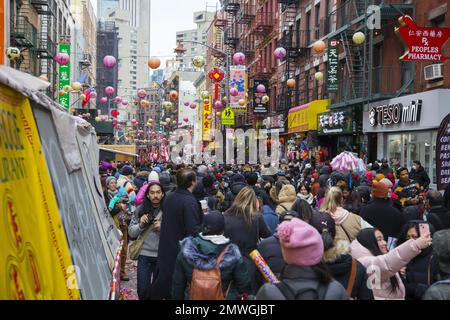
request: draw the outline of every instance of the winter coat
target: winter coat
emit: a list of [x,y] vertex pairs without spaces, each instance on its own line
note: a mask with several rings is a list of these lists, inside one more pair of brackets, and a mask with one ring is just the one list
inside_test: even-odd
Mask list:
[[438,275],[438,260],[433,256],[432,247],[429,247],[425,249],[417,256],[410,261],[406,267],[406,273],[404,277],[402,275],[402,280],[406,290],[406,300],[420,300],[428,288],[431,284],[437,281]]
[[402,227],[406,222],[404,215],[399,211],[391,206],[388,199],[384,199],[374,198],[372,202],[366,206],[361,209],[361,216],[363,219],[382,232],[386,239],[389,237],[397,238],[397,237],[400,232]]
[[450,276],[446,276],[448,277],[443,278],[440,283],[436,283],[429,287],[422,298],[424,300],[450,300]]
[[336,225],[336,232],[335,241],[346,240],[350,242],[354,240],[361,229],[372,227],[364,219],[357,215],[349,212],[341,207],[338,207],[334,213],[330,214],[334,220]]
[[274,234],[279,223],[279,218],[275,213],[271,207],[267,205],[263,205],[262,210],[262,214],[265,222],[271,233]]
[[286,211],[291,210],[292,207],[297,198],[296,192],[294,186],[290,185],[284,185],[280,191],[279,195],[278,196],[279,204],[276,208],[275,212],[279,215],[283,212]]
[[140,171],[136,176],[133,181],[135,186],[136,186],[136,192],[138,192],[142,187],[145,183],[147,183],[150,172],[146,171]]
[[[352,257],[349,253],[349,244],[345,241],[340,241],[327,251],[325,251],[322,260],[327,265],[328,269],[335,280],[339,282],[347,291],[348,284],[350,279],[352,264]],[[352,290],[351,297],[360,300],[372,300],[374,299],[372,290],[367,287],[367,281],[368,277],[366,272],[366,268],[358,261],[356,261],[356,274],[354,284]]]
[[450,229],[450,211],[444,206],[433,206],[429,211],[426,217],[427,221],[429,222],[435,227],[436,231],[442,230],[445,229]]
[[261,198],[263,201],[263,205],[269,206],[273,210],[275,210],[275,205],[268,195],[267,194],[262,188],[254,186],[252,186],[252,187],[255,192],[256,196]]
[[[282,255],[280,242],[277,234],[272,235],[272,236],[262,240],[258,246],[258,250],[274,274],[279,278],[282,270],[284,268],[285,264],[284,260]],[[262,275],[257,279],[260,286],[266,282]]]
[[414,204],[407,202],[406,201],[407,198],[413,198],[419,195],[420,189],[419,183],[413,180],[409,180],[409,182],[408,183],[404,183],[400,181],[394,186],[393,191],[398,199],[398,205],[401,207],[409,206]]
[[[318,289],[319,283],[317,276],[311,267],[306,266],[286,265],[282,273],[280,280],[284,282],[293,292],[294,294],[308,288]],[[273,284],[265,283],[259,290],[256,296],[256,300],[288,300],[279,289]],[[335,280],[332,280],[327,286],[324,300],[349,300],[345,290],[341,284]],[[302,300],[314,300],[315,297],[312,291],[309,291],[302,296]]]
[[411,169],[410,174],[409,173],[410,179],[411,179],[419,183],[420,186],[424,188],[422,189],[427,189],[430,183],[430,179],[427,173],[421,165],[417,170],[417,172],[415,169]]
[[189,287],[192,280],[193,269],[210,270],[214,268],[217,262],[218,257],[228,244],[227,252],[225,252],[219,265],[219,269],[221,274],[222,288],[225,294],[231,282],[231,286],[226,299],[231,300],[236,300],[239,294],[248,293],[250,289],[250,283],[245,263],[237,246],[231,243],[228,239],[223,236],[204,236],[200,235],[195,237],[188,237],[180,242],[180,250],[176,262],[172,285],[172,299],[181,300],[189,300]]
[[[405,288],[398,272],[409,263],[412,259],[418,255],[421,251],[415,240],[412,239],[393,249],[386,254],[375,256],[355,239],[351,244],[351,255],[365,266],[373,287],[373,293],[376,300],[405,300]],[[394,293],[392,291],[390,280],[392,276],[396,276],[399,287]]]
[[179,242],[186,237],[196,235],[199,231],[201,227],[203,219],[203,214],[200,204],[191,192],[185,189],[177,188],[175,191],[166,196],[163,205],[163,209],[164,215],[162,219],[160,234],[160,241],[158,251],[158,273],[153,284],[152,295],[156,299],[169,298],[171,289],[173,272],[175,267],[175,262],[180,249]]
[[136,203],[135,202],[136,196],[136,187],[133,182],[133,181],[128,178],[128,177],[122,175],[121,174],[117,180],[117,186],[125,188],[125,189],[132,204]]
[[246,186],[247,186],[245,182],[243,182],[239,181],[232,184],[231,183],[230,189],[227,193],[225,197],[224,211],[231,207],[232,204],[234,200],[240,191]]
[[361,198],[357,191],[353,191],[350,195],[350,198],[344,200],[343,206],[342,207],[348,211],[359,215],[360,214],[361,206]]

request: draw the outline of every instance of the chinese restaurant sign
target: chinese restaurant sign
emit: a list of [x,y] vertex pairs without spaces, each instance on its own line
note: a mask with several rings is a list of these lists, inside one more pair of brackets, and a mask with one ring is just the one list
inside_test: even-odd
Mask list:
[[327,57],[328,55],[327,72],[327,77],[326,81],[327,85],[327,91],[330,92],[337,92],[338,90],[338,43],[340,43],[336,40],[331,40],[328,49]]
[[417,26],[410,16],[405,15],[399,18],[401,26],[395,29],[395,32],[400,36],[404,43],[408,47],[407,51],[398,59],[408,61],[444,61],[445,57],[442,53],[442,46],[450,36],[450,28],[441,28],[421,27]]
[[258,93],[256,89],[258,85],[262,84],[265,88],[269,88],[269,81],[267,80],[254,80],[253,83],[253,113],[256,114],[267,114],[268,112],[268,107],[269,103],[263,103],[262,101],[262,97],[267,94],[265,93]]
[[[63,90],[64,86],[69,85],[70,85],[70,63],[66,64],[68,65],[59,65],[59,90]],[[70,95],[71,94],[67,93],[63,95],[59,95],[59,104],[66,108],[67,109],[69,109],[70,105],[70,98],[69,100]],[[59,48],[58,52],[67,53],[70,57],[70,44],[66,43],[61,43],[60,45],[59,43]]]
[[339,110],[323,113],[318,114],[318,135],[343,134],[349,134],[353,133],[353,114],[352,109],[343,109]]

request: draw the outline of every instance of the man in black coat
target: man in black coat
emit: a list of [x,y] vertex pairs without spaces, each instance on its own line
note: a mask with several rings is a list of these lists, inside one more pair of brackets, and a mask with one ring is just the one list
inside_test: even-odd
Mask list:
[[256,186],[256,184],[258,180],[258,176],[255,172],[251,172],[246,176],[246,180],[249,186],[251,186],[255,192],[256,196],[261,198],[263,202],[263,205],[267,205],[273,209],[274,211],[276,206],[267,194],[262,188]]
[[427,189],[430,183],[430,179],[427,173],[423,167],[422,167],[420,162],[416,160],[417,161],[413,161],[413,167],[410,172],[410,179],[411,179],[419,183],[419,184],[423,189]]
[[176,259],[180,249],[179,241],[189,236],[193,236],[197,234],[201,227],[203,219],[203,213],[199,202],[192,193],[196,186],[196,175],[194,171],[189,169],[183,169],[177,173],[177,189],[167,196],[163,204],[163,213],[158,251],[158,268],[157,275],[152,285],[152,299],[169,299],[172,285],[172,278],[174,271]]
[[450,213],[448,209],[444,204],[444,199],[442,195],[439,191],[433,190],[428,190],[425,201],[425,206],[428,212],[426,217],[427,221],[431,223],[435,227],[436,231],[446,229],[450,229]]
[[381,182],[374,182],[372,186],[372,193],[373,201],[369,204],[361,208],[361,217],[370,224],[382,232],[386,239],[389,237],[397,238],[397,237],[406,221],[402,213],[390,205],[388,198],[388,186]]

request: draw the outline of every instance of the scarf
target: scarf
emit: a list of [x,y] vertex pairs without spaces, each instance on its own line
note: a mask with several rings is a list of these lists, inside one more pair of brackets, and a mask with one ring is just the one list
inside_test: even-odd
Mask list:
[[304,200],[310,204],[310,206],[313,202],[314,198],[312,194],[310,193],[306,194],[308,195],[303,195],[300,193],[298,193],[297,196],[298,197],[303,200]]

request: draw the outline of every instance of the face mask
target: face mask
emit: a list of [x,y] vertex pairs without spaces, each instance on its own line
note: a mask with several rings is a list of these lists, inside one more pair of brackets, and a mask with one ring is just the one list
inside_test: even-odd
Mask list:
[[415,171],[417,168],[417,166],[413,165],[412,167]]

